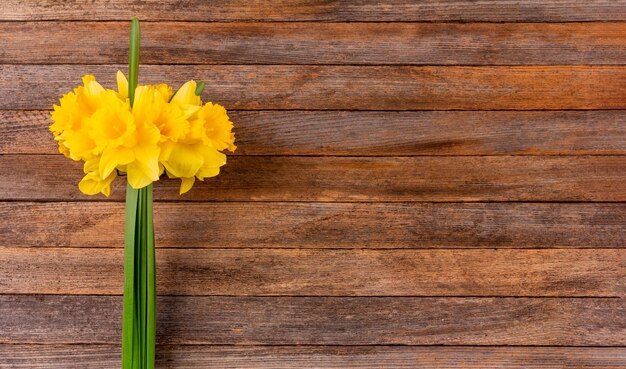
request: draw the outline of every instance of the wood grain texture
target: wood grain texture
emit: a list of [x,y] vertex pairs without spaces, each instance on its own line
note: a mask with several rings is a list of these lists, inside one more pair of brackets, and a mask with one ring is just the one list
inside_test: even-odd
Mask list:
[[[533,157],[498,157],[387,157],[371,158],[349,157],[268,157],[241,156],[231,157],[219,176],[200,182],[185,196],[178,195],[179,180],[162,179],[155,188],[155,200],[222,201],[355,201],[360,202],[397,201],[626,201],[626,193],[623,185],[626,180],[626,160],[621,156]],[[76,185],[83,176],[82,166],[60,155],[0,155],[0,196],[2,200],[101,200],[105,197],[86,196],[80,193]],[[124,198],[124,180],[114,182],[111,199],[120,201]]]
[[[626,109],[626,99],[621,91],[626,91],[626,67],[614,66],[453,67],[385,66],[300,66],[278,65],[191,65],[185,66],[145,65],[140,68],[140,83],[169,83],[176,88],[186,81],[192,79],[207,81],[204,97],[231,109],[254,110],[281,109],[416,110],[513,110]],[[113,89],[116,70],[126,70],[126,65],[0,65],[0,73],[6,77],[0,80],[0,109],[50,109],[61,96],[80,84],[80,75],[93,74],[106,86]],[[37,94],[32,93],[32,86],[37,86]]]
[[128,20],[136,14],[143,21],[141,83],[167,82],[176,88],[188,79],[207,80],[204,98],[227,106],[235,123],[239,149],[221,173],[180,198],[177,181],[163,180],[156,187],[155,217],[159,283],[157,363],[163,368],[384,368],[626,368],[626,95],[626,0],[474,1],[465,0],[385,1],[187,0],[97,1],[7,0],[0,4],[0,220],[0,368],[119,368],[122,306],[123,178],[117,181],[111,198],[82,196],[76,187],[82,168],[59,155],[48,131],[49,109],[87,73],[95,74],[106,87],[114,87],[114,72],[126,69]]
[[[599,65],[624,64],[626,59],[626,23],[510,24],[400,23],[218,23],[203,23],[157,22],[142,25],[141,63],[146,64],[306,64],[443,65]],[[0,59],[1,64],[123,64],[127,61],[128,37],[128,22],[2,22],[0,26],[0,34],[7,34]]]
[[468,0],[451,1],[441,0],[414,1],[408,0],[389,0],[384,2],[372,0],[346,0],[330,1],[304,0],[295,2],[287,0],[268,1],[264,0],[223,0],[207,2],[199,0],[155,0],[128,2],[120,0],[110,0],[103,2],[95,2],[84,0],[75,0],[60,2],[52,0],[5,0],[0,9],[1,20],[127,20],[137,15],[141,20],[239,21],[243,20],[280,21],[443,21],[488,21],[493,22],[516,21],[547,22],[579,21],[626,20],[626,3],[622,0],[611,1],[607,0],[535,0],[519,2],[506,0],[484,1],[479,2]]
[[[626,155],[626,115],[624,111],[599,111],[531,111],[527,112],[487,111],[412,111],[408,112],[362,111],[236,111],[228,113],[235,124],[238,148],[234,155],[349,155],[373,156],[422,155]],[[49,111],[0,110],[0,154],[58,154],[57,145],[47,127],[51,124]]]
[[[162,249],[157,254],[158,295],[297,296],[572,296],[617,297],[626,295],[626,249],[584,250],[300,250],[210,250]],[[64,294],[123,295],[123,250],[62,248],[0,248],[0,294]]]
[[[174,344],[357,345],[397,344],[404,345],[496,345],[626,346],[626,300],[618,298],[478,298],[350,297],[159,297],[157,304],[157,343]],[[42,343],[51,344],[74,343],[117,343],[121,334],[122,296],[88,296],[2,295],[0,299],[0,343]]]
[[[155,234],[157,247],[230,248],[489,248],[616,248],[626,246],[626,204],[502,203],[449,203],[441,204],[419,203],[370,203],[366,204],[338,203],[155,203]],[[0,247],[89,247],[122,248],[124,241],[124,205],[119,203],[45,203],[12,202],[0,204],[0,235]]]
[[[471,369],[549,369],[573,368],[622,369],[626,364],[626,348],[594,347],[483,347],[397,346],[247,346],[159,345],[156,351],[157,368],[203,368],[212,367],[228,369],[251,368],[275,368],[294,369],[307,368],[330,369],[355,369],[404,368],[455,369],[460,367]],[[0,368],[25,369],[109,369],[119,365],[121,354],[119,346],[103,345],[0,345]]]

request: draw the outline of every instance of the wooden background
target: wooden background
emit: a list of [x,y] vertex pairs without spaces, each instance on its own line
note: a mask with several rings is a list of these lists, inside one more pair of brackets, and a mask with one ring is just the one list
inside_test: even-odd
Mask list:
[[3,0],[0,11],[0,368],[116,368],[120,360],[123,224],[123,185],[119,179],[110,199],[83,196],[76,187],[82,167],[59,155],[48,131],[50,107],[88,72],[112,88],[116,69],[126,70],[129,19],[135,14],[143,20],[140,81],[179,84],[190,78],[207,80],[204,98],[225,105],[232,113],[239,148],[219,177],[207,181],[179,198],[177,182],[165,180],[155,184],[158,275],[158,367],[163,368],[626,368],[626,107],[626,0],[482,1],[312,1],[173,1]]

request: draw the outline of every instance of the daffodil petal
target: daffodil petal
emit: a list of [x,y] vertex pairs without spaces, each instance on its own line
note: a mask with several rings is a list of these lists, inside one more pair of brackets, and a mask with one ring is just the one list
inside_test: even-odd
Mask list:
[[78,186],[81,192],[87,195],[94,195],[100,192],[100,183],[95,176],[91,174],[86,174],[80,182]]
[[128,98],[128,82],[125,76],[122,72],[118,70],[116,75],[118,92],[119,96],[124,99]]
[[182,178],[181,179],[181,184],[179,194],[181,195],[189,191],[192,187],[195,181],[195,177],[184,177]]
[[196,82],[192,80],[187,82],[182,86],[180,88],[174,95],[171,100],[172,103],[187,104],[197,105],[201,105],[201,100],[199,96],[195,95],[196,86]]
[[108,177],[103,180],[94,172],[90,172],[85,175],[83,179],[79,183],[79,189],[85,194],[90,195],[94,195],[98,193],[102,193],[108,198],[110,194],[110,187],[112,182],[117,176],[116,172],[111,173]]
[[88,75],[84,75],[82,78],[83,85],[86,86],[89,82],[96,81],[96,79],[93,75],[87,74]]
[[86,82],[85,87],[86,93],[93,96],[94,95],[98,95],[105,92],[106,91],[102,85],[95,80],[92,80],[87,83]]
[[169,159],[162,163],[168,171],[176,177],[193,177],[203,164],[204,160],[203,158],[193,145],[175,144],[172,148]]
[[98,171],[99,163],[99,159],[97,158],[96,158],[89,160],[85,161],[83,169],[84,173],[88,173],[95,172],[97,169]]
[[169,101],[172,96],[173,92],[171,87],[169,85],[165,84],[160,84],[153,87],[158,91],[165,101]]
[[159,179],[160,171],[158,160],[158,153],[157,156],[152,157],[145,161],[136,160],[126,166],[128,182],[133,188],[137,189],[142,188]]
[[140,165],[134,163],[127,166],[127,178],[128,182],[132,188],[137,189],[143,188],[153,182],[153,179],[145,174],[142,168],[140,168]]
[[203,180],[203,179],[217,176],[220,172],[220,167],[203,167],[198,171],[197,175],[196,175],[198,179]]
[[99,164],[99,170],[101,178],[105,178],[109,176],[119,165],[124,165],[128,164],[134,160],[135,156],[132,150],[128,148],[123,147],[114,148],[105,150],[102,154]]

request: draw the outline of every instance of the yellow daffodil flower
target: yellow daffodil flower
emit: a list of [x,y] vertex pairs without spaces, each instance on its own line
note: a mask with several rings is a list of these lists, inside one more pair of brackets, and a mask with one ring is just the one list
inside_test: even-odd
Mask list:
[[58,143],[60,152],[73,160],[85,162],[84,169],[85,175],[78,187],[84,194],[93,195],[99,193],[109,196],[112,183],[119,173],[125,173],[129,184],[136,189],[144,187],[157,180],[164,171],[170,178],[181,178],[180,194],[190,190],[196,179],[202,180],[219,174],[220,167],[226,163],[226,157],[221,151],[226,150],[233,151],[237,148],[234,144],[233,124],[222,106],[210,103],[204,104],[196,93],[196,81],[188,81],[175,93],[166,84],[138,86],[135,92],[134,105],[131,109],[128,99],[128,81],[122,72],[117,71],[117,91],[106,89],[97,82],[94,76],[89,75],[83,76],[83,85],[64,95],[51,113],[52,122],[50,129]]

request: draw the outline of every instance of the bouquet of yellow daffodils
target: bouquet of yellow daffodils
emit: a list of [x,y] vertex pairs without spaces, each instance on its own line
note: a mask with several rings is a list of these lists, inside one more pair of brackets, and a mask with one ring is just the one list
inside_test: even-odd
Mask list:
[[154,368],[156,316],[156,284],[154,238],[152,215],[152,182],[157,181],[164,173],[171,178],[181,178],[180,193],[189,192],[195,181],[218,175],[220,168],[227,162],[223,150],[235,151],[233,128],[226,111],[222,106],[210,103],[203,104],[200,97],[205,82],[188,81],[175,92],[166,84],[137,86],[139,57],[139,22],[136,17],[132,22],[129,55],[129,80],[121,71],[117,71],[117,91],[106,89],[97,82],[93,75],[83,76],[83,85],[64,95],[51,114],[53,122],[50,128],[59,146],[59,151],[72,160],[84,162],[84,176],[77,187],[87,195],[103,194],[109,196],[112,182],[122,173],[127,177],[124,270],[124,298],[122,352],[122,368],[127,369],[139,369]]

